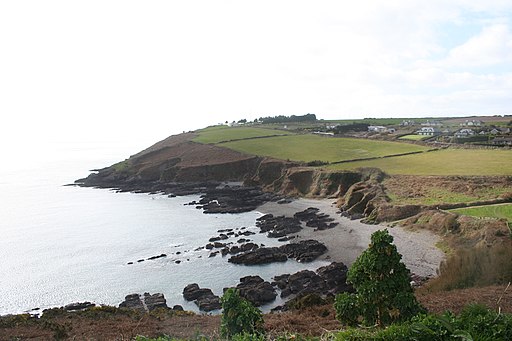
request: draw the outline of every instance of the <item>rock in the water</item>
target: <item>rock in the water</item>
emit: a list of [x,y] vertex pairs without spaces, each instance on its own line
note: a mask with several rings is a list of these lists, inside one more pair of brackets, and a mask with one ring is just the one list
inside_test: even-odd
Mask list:
[[[266,264],[276,262],[284,262],[289,258],[293,258],[300,262],[309,262],[314,260],[328,250],[325,245],[315,240],[305,240],[296,243],[286,244],[279,247],[262,247],[244,252],[230,257],[228,261],[237,264],[251,265]],[[236,249],[237,251],[241,251],[240,249]]]
[[124,301],[118,306],[121,308],[126,308],[133,309],[145,312],[151,311],[158,308],[163,308],[168,309],[164,295],[160,293],[157,293],[152,295],[148,293],[144,293],[144,295],[135,294],[131,294],[126,296]]
[[220,299],[218,296],[214,295],[210,288],[200,288],[198,284],[194,283],[188,285],[184,288],[183,293],[184,298],[188,301],[193,301],[198,306],[200,310],[208,312],[209,311],[216,310],[221,308]]
[[240,296],[245,298],[256,306],[260,306],[266,303],[274,301],[277,295],[277,294],[273,286],[268,282],[264,281],[261,277],[257,276],[247,276],[240,279],[240,284],[238,284],[236,288],[240,291]]
[[229,262],[237,264],[251,265],[266,264],[276,262],[285,262],[288,258],[286,254],[276,247],[265,247],[254,250],[249,251],[235,255],[229,258]]
[[168,307],[166,303],[166,299],[162,293],[156,293],[152,295],[148,293],[144,293],[144,302],[148,310],[151,311],[158,308],[163,308],[167,309]]
[[69,311],[78,311],[87,309],[95,306],[95,304],[90,302],[78,302],[76,303],[72,303],[65,306],[64,305],[64,310]]

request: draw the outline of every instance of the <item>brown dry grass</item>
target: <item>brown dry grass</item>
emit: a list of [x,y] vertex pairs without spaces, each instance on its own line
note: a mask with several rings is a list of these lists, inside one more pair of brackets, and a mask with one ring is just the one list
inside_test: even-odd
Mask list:
[[[0,340],[12,340],[17,338],[25,340],[50,340],[54,338],[55,332],[51,329],[57,326],[66,326],[67,339],[88,340],[130,340],[137,335],[142,335],[150,337],[165,335],[183,339],[194,339],[201,335],[211,338],[219,338],[220,316],[196,315],[177,316],[162,314],[157,316],[116,314],[97,317],[85,316],[70,313],[47,319],[47,323],[41,320],[30,320],[15,327],[7,328],[0,328]],[[460,313],[464,306],[471,303],[477,303],[482,304],[494,310],[498,309],[497,301],[501,297],[500,307],[502,312],[512,313],[512,288],[505,290],[506,286],[489,286],[489,287],[462,289],[439,292],[417,291],[416,295],[419,301],[432,313],[440,313],[449,310],[455,313]],[[328,332],[339,330],[341,325],[335,318],[335,314],[332,304],[321,306],[313,307],[298,311],[266,314],[264,317],[267,334],[271,337],[285,333],[299,334],[311,336],[320,336]]]

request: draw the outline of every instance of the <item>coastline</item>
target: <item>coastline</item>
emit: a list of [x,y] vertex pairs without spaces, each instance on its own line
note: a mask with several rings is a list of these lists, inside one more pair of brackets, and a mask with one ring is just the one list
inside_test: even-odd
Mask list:
[[331,229],[315,231],[313,228],[305,227],[295,235],[297,240],[315,239],[327,245],[328,251],[318,259],[330,261],[342,262],[349,267],[368,246],[372,233],[381,229],[387,229],[394,239],[394,243],[401,254],[403,261],[411,272],[422,277],[431,277],[436,276],[440,264],[445,257],[444,253],[434,245],[441,239],[430,231],[410,231],[398,226],[392,227],[383,224],[373,225],[364,224],[359,221],[340,216],[338,209],[334,204],[334,199],[314,199],[298,198],[289,203],[281,204],[274,202],[268,202],[258,207],[257,211],[266,214],[291,216],[295,213],[311,207],[318,208],[321,213],[327,214],[339,224]]

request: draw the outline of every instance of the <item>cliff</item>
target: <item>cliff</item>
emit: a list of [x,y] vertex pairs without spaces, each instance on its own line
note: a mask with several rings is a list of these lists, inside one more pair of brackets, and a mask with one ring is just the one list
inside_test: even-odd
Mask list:
[[119,163],[96,171],[84,179],[77,180],[77,184],[84,186],[110,188],[117,188],[124,191],[162,191],[168,193],[198,192],[207,185],[222,182],[242,182],[246,185],[260,187],[264,190],[288,196],[323,197],[338,197],[348,192],[351,186],[368,178],[366,173],[354,171],[329,171],[305,166],[299,163],[244,154],[218,146],[193,142],[194,133],[185,133],[167,138]]

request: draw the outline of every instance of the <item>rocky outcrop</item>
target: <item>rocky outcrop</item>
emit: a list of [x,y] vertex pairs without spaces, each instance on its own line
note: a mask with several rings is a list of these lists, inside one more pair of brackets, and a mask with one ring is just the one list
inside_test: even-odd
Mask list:
[[[307,296],[311,294],[322,297],[335,295],[342,292],[353,292],[353,287],[346,283],[348,268],[342,263],[338,263],[334,262],[329,265],[319,268],[316,272],[309,270],[303,270],[293,274],[284,274],[279,276],[275,276],[272,285],[277,286],[281,291],[281,297],[284,298],[292,297],[293,299]],[[285,307],[290,304],[286,303]]]
[[196,207],[204,209],[204,213],[241,213],[255,210],[259,206],[268,201],[276,201],[280,199],[280,197],[268,192],[264,192],[260,189],[256,187],[232,186],[225,186],[221,188],[211,188],[207,189],[206,193],[201,196],[201,199]]
[[268,282],[263,280],[260,276],[247,276],[240,279],[240,283],[235,287],[240,291],[240,296],[246,299],[256,306],[260,306],[270,302],[274,301],[277,295],[276,291],[272,285]]
[[211,289],[205,288],[200,288],[198,284],[194,283],[186,286],[183,291],[183,295],[186,301],[193,301],[198,306],[200,310],[207,312],[220,309],[221,307],[220,299],[218,296],[214,295]]
[[271,214],[267,214],[257,219],[256,225],[260,230],[261,233],[267,233],[268,238],[280,238],[290,234],[296,233],[302,230],[301,221],[298,219],[289,217],[281,216],[276,217]]
[[294,214],[294,218],[299,219],[305,223],[307,227],[315,228],[315,230],[323,230],[333,228],[339,224],[332,221],[335,220],[328,215],[323,213],[319,213],[319,209],[311,207],[303,211]]
[[126,296],[124,301],[118,306],[121,308],[126,308],[131,309],[138,310],[142,312],[148,312],[160,308],[169,309],[166,303],[166,300],[163,294],[157,293],[152,295],[148,293],[144,293],[144,295],[135,294],[131,294]]
[[287,255],[283,252],[277,247],[263,247],[257,249],[238,254],[233,256],[228,259],[229,262],[237,264],[252,265],[256,265],[267,264],[277,262],[284,262],[288,259]]
[[85,302],[79,302],[68,304],[63,307],[64,310],[69,311],[80,311],[88,309],[96,306],[95,304],[87,301]]
[[305,240],[295,243],[286,244],[279,247],[262,247],[255,250],[249,251],[230,257],[228,261],[236,264],[253,265],[266,264],[274,262],[284,262],[289,258],[297,260],[299,262],[311,262],[327,251],[327,247],[322,243],[315,240]]

